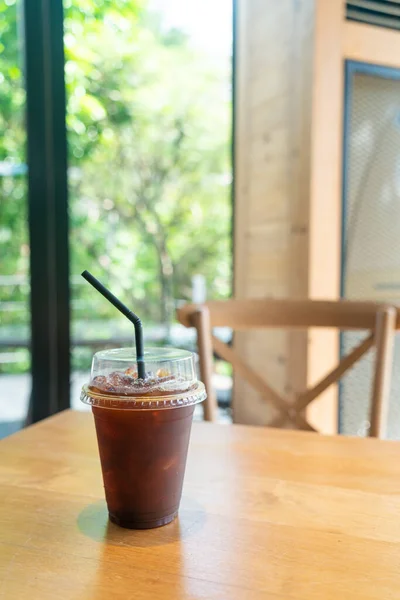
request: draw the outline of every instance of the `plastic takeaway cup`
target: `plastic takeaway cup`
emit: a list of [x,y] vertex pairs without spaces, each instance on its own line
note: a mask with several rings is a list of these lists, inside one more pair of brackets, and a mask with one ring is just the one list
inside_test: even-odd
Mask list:
[[96,429],[106,498],[110,520],[122,527],[137,529],[155,528],[171,522],[177,514],[180,502],[193,414],[195,405],[206,398],[204,385],[197,380],[193,354],[185,350],[166,348],[149,348],[145,353],[146,379],[137,379],[136,352],[132,347],[98,352],[94,355],[90,383],[82,388],[81,400],[92,406]]

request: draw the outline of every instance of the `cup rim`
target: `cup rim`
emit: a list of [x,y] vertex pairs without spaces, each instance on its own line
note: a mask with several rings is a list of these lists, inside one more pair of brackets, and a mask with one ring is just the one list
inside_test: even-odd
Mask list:
[[194,405],[202,402],[206,399],[207,395],[204,384],[198,380],[192,389],[174,394],[161,396],[130,396],[108,395],[104,393],[94,392],[89,389],[89,385],[85,384],[82,388],[80,399],[84,404],[104,408],[126,410],[158,410],[171,409]]
[[[144,358],[145,362],[178,362],[194,358],[194,353],[188,350],[172,347],[157,347],[147,346],[144,351]],[[135,361],[137,356],[135,347],[123,347],[121,348],[113,348],[100,350],[95,353],[94,356],[97,360],[125,362],[130,363]]]

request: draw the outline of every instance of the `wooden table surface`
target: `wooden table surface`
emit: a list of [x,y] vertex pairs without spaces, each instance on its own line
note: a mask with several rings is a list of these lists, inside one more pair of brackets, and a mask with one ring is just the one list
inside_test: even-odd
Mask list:
[[311,600],[400,599],[400,443],[383,442],[259,428],[201,423],[194,423],[180,516],[175,522],[162,528],[138,532],[120,529],[107,521],[94,428],[90,414],[66,412],[0,442],[0,598],[14,600],[93,600],[160,600],[198,599],[215,600],[303,599]]

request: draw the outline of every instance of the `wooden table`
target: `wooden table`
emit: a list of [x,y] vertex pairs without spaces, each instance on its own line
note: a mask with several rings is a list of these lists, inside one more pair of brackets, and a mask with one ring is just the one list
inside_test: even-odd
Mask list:
[[107,600],[130,599],[167,600],[192,599],[223,600],[294,599],[321,600],[374,599],[385,600],[400,598],[400,443],[320,436],[314,434],[248,427],[197,423],[193,428],[182,506],[178,520],[161,529],[138,532],[120,529],[107,521],[94,429],[91,414],[66,412],[0,442],[0,598],[8,600]]

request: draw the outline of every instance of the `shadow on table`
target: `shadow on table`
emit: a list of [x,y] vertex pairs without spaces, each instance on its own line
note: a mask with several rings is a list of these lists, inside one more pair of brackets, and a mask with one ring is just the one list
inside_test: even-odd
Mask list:
[[206,518],[206,514],[203,508],[196,501],[186,497],[178,516],[172,523],[159,528],[144,530],[132,530],[119,527],[109,521],[107,508],[104,501],[99,501],[86,506],[79,515],[77,521],[78,528],[82,534],[96,541],[122,547],[145,547],[160,546],[183,540],[195,534],[203,528]]

